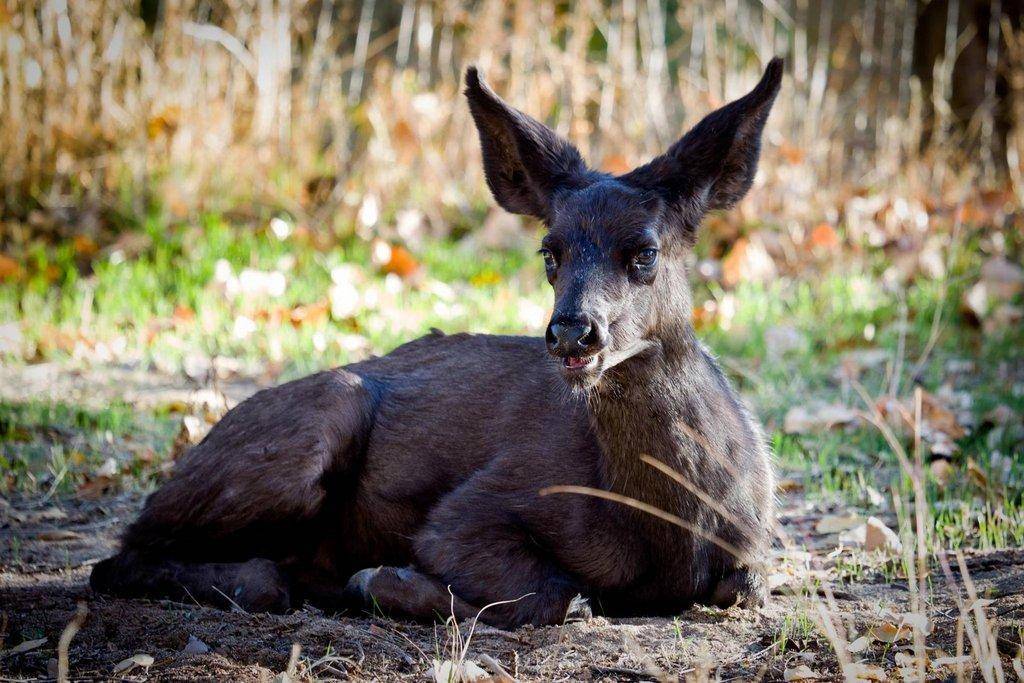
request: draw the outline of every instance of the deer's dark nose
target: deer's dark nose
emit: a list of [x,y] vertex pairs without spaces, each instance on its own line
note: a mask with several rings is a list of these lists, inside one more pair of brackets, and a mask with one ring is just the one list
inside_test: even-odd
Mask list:
[[586,318],[573,319],[560,319],[549,324],[545,336],[549,352],[558,356],[573,356],[590,355],[600,350],[603,346],[603,338],[598,325]]

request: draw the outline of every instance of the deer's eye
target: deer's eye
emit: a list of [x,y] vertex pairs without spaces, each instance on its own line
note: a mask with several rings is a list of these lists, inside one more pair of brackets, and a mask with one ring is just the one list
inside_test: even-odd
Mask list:
[[638,252],[633,259],[634,266],[644,269],[649,268],[655,264],[659,252],[653,248],[647,248]]
[[544,259],[545,268],[549,273],[557,269],[557,262],[552,252],[549,249],[543,248],[538,251]]

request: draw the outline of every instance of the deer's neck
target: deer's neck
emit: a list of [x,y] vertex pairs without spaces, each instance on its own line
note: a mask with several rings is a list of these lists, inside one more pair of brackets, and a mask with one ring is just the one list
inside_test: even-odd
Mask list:
[[[684,476],[700,477],[703,440],[720,441],[717,426],[723,427],[737,418],[731,414],[734,402],[714,365],[694,336],[692,329],[687,328],[673,338],[611,369],[590,403],[591,420],[605,456],[604,469],[606,484],[613,490],[671,510],[681,491],[679,485],[644,461],[642,455],[659,460]],[[717,411],[720,424],[716,426],[713,417]]]

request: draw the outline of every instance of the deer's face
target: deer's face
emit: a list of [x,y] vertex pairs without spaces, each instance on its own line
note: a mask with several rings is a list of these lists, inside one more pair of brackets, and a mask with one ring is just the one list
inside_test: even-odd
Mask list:
[[548,229],[540,250],[555,298],[553,314],[545,335],[548,349],[572,388],[595,386],[607,370],[657,343],[660,331],[689,323],[671,318],[689,316],[689,290],[682,264],[706,211],[731,207],[751,186],[759,157],[761,134],[781,82],[782,62],[775,58],[751,93],[708,115],[662,155],[631,172],[617,177],[588,169],[575,147],[539,122],[503,103],[471,68],[467,73],[467,97],[480,136],[486,180],[498,203],[506,210],[543,219]]
[[633,355],[646,344],[654,330],[659,274],[673,253],[664,254],[662,222],[664,203],[657,195],[637,189],[613,179],[600,179],[586,187],[566,192],[554,199],[548,235],[543,238],[540,253],[544,261],[546,274],[555,296],[553,313],[545,335],[548,351],[557,361],[566,380],[575,386],[588,386],[597,382],[605,370]]

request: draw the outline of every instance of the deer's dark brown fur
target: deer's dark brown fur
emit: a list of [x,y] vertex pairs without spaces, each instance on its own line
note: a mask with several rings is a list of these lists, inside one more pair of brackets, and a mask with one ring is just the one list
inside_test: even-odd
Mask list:
[[[732,206],[750,187],[756,168],[762,131],[781,79],[781,62],[773,60],[753,92],[709,115],[662,156],[619,178],[589,170],[573,146],[533,119],[507,106],[469,69],[466,94],[481,138],[487,182],[500,205],[511,211],[538,217],[548,226],[542,250],[556,302],[546,338],[431,333],[388,354],[260,392],[231,410],[179,464],[172,478],[149,498],[139,518],[125,533],[121,553],[95,566],[91,583],[97,591],[128,596],[170,597],[254,610],[284,611],[305,599],[327,607],[363,604],[414,617],[470,616],[489,603],[519,599],[487,610],[482,619],[504,627],[560,622],[577,593],[607,615],[671,613],[695,603],[757,605],[766,595],[762,564],[773,525],[773,471],[760,431],[692,330],[686,261],[705,211]],[[636,508],[643,503],[679,518],[675,524]],[[546,489],[565,485],[601,490],[598,496]],[[631,499],[634,507],[599,496],[603,492]]]

